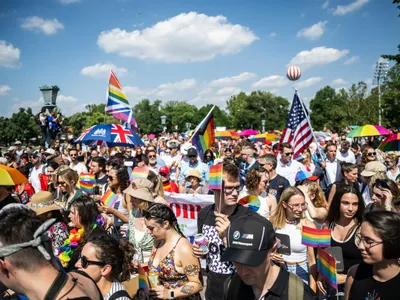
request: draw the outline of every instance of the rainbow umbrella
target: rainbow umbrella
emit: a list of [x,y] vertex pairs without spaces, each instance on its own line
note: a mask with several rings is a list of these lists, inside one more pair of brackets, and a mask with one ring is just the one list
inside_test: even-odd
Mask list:
[[255,135],[259,134],[259,132],[255,130],[251,129],[247,129],[242,131],[239,133],[239,136],[248,136]]
[[28,179],[19,171],[17,169],[2,165],[0,165],[0,186],[12,186],[28,182]]
[[248,207],[257,212],[259,210],[260,206],[260,200],[258,196],[250,195],[248,195],[244,197],[240,199],[239,198],[238,204]]
[[256,142],[263,142],[267,140],[271,141],[272,142],[279,141],[280,137],[278,135],[269,133],[266,133],[262,134],[258,134],[251,138],[250,139],[251,141]]
[[378,136],[387,135],[391,135],[391,132],[385,128],[377,125],[371,125],[367,124],[367,125],[360,126],[352,130],[347,136],[347,138],[363,137]]
[[215,132],[215,138],[221,140],[232,138],[233,139],[237,139],[239,138],[239,134],[233,131],[225,130],[226,131]]
[[382,141],[378,147],[381,150],[385,152],[392,151],[400,151],[400,133],[396,133],[398,134],[393,134],[389,136],[384,140]]

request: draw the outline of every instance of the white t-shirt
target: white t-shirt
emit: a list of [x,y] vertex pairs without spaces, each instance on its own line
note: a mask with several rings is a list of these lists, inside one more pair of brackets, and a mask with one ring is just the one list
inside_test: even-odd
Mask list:
[[304,165],[298,162],[299,161],[292,160],[287,164],[283,165],[279,158],[276,170],[276,171],[279,175],[286,178],[289,182],[291,186],[295,186],[295,179],[296,175],[299,170],[305,170],[305,169]]
[[351,163],[355,164],[356,163],[356,159],[354,153],[350,150],[349,150],[345,153],[340,152],[342,151],[337,150],[337,153],[336,158],[341,161],[349,163]]
[[86,166],[81,163],[79,163],[75,165],[73,164],[70,165],[71,169],[75,170],[78,174],[79,176],[82,173],[87,173],[88,171],[86,167]]
[[39,175],[42,174],[42,170],[43,166],[41,165],[36,169],[34,166],[32,169],[29,178],[29,180],[33,187],[36,193],[40,191],[42,191],[40,182]]

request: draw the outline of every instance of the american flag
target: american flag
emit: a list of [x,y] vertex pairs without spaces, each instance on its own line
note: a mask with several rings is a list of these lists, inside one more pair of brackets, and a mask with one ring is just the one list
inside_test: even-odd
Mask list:
[[[280,144],[285,143],[289,143],[292,145],[294,153],[293,157],[296,157],[302,152],[311,144],[313,137],[312,130],[302,106],[301,101],[296,91],[289,114],[287,122],[286,127],[283,132],[281,137]],[[307,115],[309,113],[306,111]]]

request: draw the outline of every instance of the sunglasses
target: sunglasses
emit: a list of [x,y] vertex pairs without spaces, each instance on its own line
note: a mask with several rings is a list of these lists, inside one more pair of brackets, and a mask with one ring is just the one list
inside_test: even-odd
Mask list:
[[60,185],[66,185],[66,182],[62,181],[57,181],[57,184]]
[[212,158],[212,156],[206,156],[206,158]]
[[187,157],[191,158],[195,158],[197,156],[195,155],[190,155]]
[[76,157],[78,155],[76,154],[70,154],[71,157]]
[[368,156],[376,156],[376,152],[370,152],[372,153],[367,153]]
[[295,153],[293,152],[288,152],[283,154],[286,156],[291,156]]
[[107,176],[107,180],[112,181],[114,180],[113,176]]
[[156,155],[150,155],[152,156],[147,156],[150,158],[156,158]]
[[86,269],[89,265],[105,266],[106,264],[106,262],[102,261],[94,261],[87,259],[88,258],[84,256],[80,256],[78,260],[80,260],[82,268]]

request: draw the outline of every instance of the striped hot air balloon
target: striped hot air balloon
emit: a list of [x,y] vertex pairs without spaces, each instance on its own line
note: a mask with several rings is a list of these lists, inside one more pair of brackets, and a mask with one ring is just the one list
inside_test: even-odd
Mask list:
[[295,66],[290,66],[287,71],[287,78],[292,81],[294,81],[298,80],[301,76],[301,72],[299,67]]

